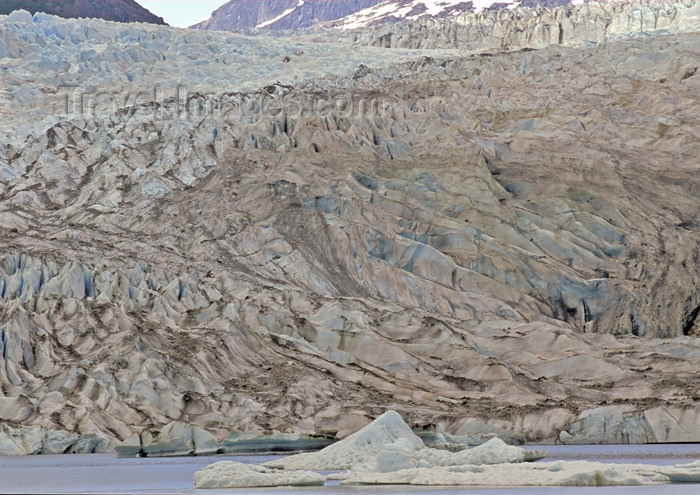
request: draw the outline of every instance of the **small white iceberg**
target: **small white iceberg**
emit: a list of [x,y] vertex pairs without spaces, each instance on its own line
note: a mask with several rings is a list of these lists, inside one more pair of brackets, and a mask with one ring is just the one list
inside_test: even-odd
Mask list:
[[375,460],[380,451],[386,446],[402,438],[409,449],[416,450],[425,448],[421,439],[415,435],[397,412],[393,411],[388,411],[359,431],[317,452],[298,454],[265,463],[264,466],[281,469],[338,470],[347,470],[368,461]]
[[266,468],[262,466],[246,464],[233,461],[221,461],[212,464],[194,473],[194,486],[198,489],[269,487],[288,486],[314,486],[323,485],[325,481],[325,476],[309,471],[283,471]]
[[[366,427],[344,439],[317,452],[294,455],[266,463],[262,466],[253,466],[229,461],[219,462],[195,473],[195,488],[269,487],[277,486],[321,485],[327,480],[341,480],[342,484],[380,484],[480,486],[599,486],[650,485],[677,482],[700,483],[700,461],[686,465],[660,466],[637,464],[610,464],[582,461],[572,462],[562,461],[533,463],[547,456],[545,451],[528,450],[508,445],[496,437],[479,446],[456,452],[426,447],[395,411],[388,411]],[[310,471],[315,470],[345,471],[324,476]]]

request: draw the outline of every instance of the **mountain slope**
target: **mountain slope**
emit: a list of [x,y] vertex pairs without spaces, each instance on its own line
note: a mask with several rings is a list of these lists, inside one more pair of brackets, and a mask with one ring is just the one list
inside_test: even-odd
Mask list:
[[478,0],[474,1],[456,0],[384,0],[375,6],[361,10],[342,19],[331,25],[337,28],[352,29],[390,22],[417,20],[423,18],[441,18],[453,16],[465,12],[478,12],[486,8],[502,9],[511,7],[518,4],[518,0],[499,1],[495,0]]
[[307,28],[316,25],[321,22],[335,20],[376,4],[382,0],[231,0],[213,13],[209,19],[193,26],[192,29],[223,30],[233,30],[263,28],[273,30],[283,30]]
[[153,14],[133,0],[0,0],[0,15],[6,15],[16,10],[25,10],[31,13],[42,12],[66,18],[96,18],[119,22],[140,22],[156,24],[165,24],[163,19]]
[[363,21],[351,16],[333,24],[342,27],[358,27],[358,22],[366,27],[350,30],[330,30],[314,38],[319,40],[351,42],[355,45],[366,45],[410,49],[458,49],[464,51],[506,50],[527,48],[536,49],[556,44],[564,46],[577,46],[625,37],[633,37],[653,32],[663,32],[669,30],[696,30],[700,24],[700,2],[685,2],[682,7],[684,14],[679,20],[670,15],[675,11],[673,2],[659,2],[655,5],[624,1],[588,2],[583,5],[569,4],[545,8],[520,7],[509,16],[502,11],[484,10],[478,13],[465,12],[443,18],[424,17],[402,22],[374,22],[368,18]]
[[514,8],[519,5],[552,7],[572,4],[570,0],[376,0],[231,0],[213,13],[209,19],[193,26],[196,29],[221,30],[259,29],[274,30],[290,30],[322,26],[347,29],[351,29],[401,21],[408,21],[427,18],[448,18],[464,13],[476,13],[486,10],[498,10]]

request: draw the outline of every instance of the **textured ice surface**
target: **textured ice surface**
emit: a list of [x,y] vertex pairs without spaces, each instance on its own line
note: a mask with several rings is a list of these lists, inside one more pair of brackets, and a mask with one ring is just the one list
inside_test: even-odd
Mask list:
[[650,485],[673,482],[687,482],[696,483],[700,482],[700,467],[697,463],[675,466],[660,466],[637,464],[611,464],[581,461],[558,461],[552,462],[513,464],[481,465],[477,466],[467,464],[449,467],[417,468],[381,473],[358,472],[352,471],[348,472],[342,484],[387,484],[432,485],[490,486],[621,486]]
[[23,114],[64,115],[67,101],[70,113],[83,106],[82,111],[110,112],[115,105],[120,108],[170,98],[185,99],[188,94],[221,94],[256,90],[270,84],[299,84],[325,75],[351,75],[361,66],[379,67],[416,58],[416,51],[387,52],[379,48],[350,46],[346,44],[308,43],[218,32],[196,31],[143,24],[122,24],[93,19],[71,20],[39,13],[32,17],[25,12],[0,19],[0,77],[6,90],[0,103],[4,117],[10,109],[15,122],[28,119],[17,118]]
[[[161,28],[21,15],[1,22],[0,165],[1,317],[2,349],[0,419],[38,427],[3,429],[3,449],[17,454],[64,451],[94,431],[113,444],[143,433],[144,425],[192,424],[221,439],[233,431],[317,432],[343,439],[390,406],[414,423],[445,424],[446,431],[479,441],[504,434],[513,442],[596,441],[686,441],[700,434],[697,401],[698,307],[697,219],[698,35],[662,35],[605,43],[586,49],[560,47],[478,55],[412,51],[407,64],[390,65],[408,52]],[[382,107],[380,111],[292,111],[296,102],[329,102],[336,91]],[[241,113],[217,118],[181,112],[188,103],[236,102],[241,87],[251,87]],[[147,440],[153,450],[191,451],[189,430],[170,428],[182,436]],[[518,16],[503,10],[492,40],[503,40]],[[310,73],[293,88],[274,84],[279,78]],[[607,333],[678,339],[615,338]],[[614,408],[585,413],[605,401]],[[654,1],[653,13],[670,5]],[[529,35],[523,30],[510,48]]]
[[323,485],[325,476],[309,471],[279,471],[255,465],[246,464],[234,461],[221,461],[212,464],[196,472],[194,476],[194,482],[195,488],[273,487],[278,486],[298,486]]
[[423,443],[404,422],[399,414],[394,411],[388,411],[367,426],[346,438],[317,452],[300,454],[269,462],[265,466],[279,468],[294,469],[335,470],[350,469],[355,466],[372,459],[386,446],[391,444],[395,441],[401,439],[404,446],[410,450],[416,450],[423,447]]

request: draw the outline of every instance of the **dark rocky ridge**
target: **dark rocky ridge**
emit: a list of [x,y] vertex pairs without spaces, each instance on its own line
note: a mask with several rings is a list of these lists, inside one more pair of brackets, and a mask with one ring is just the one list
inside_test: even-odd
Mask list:
[[156,16],[133,0],[0,0],[0,15],[7,15],[16,10],[25,10],[31,13],[42,12],[66,18],[96,18],[118,22],[140,22],[165,25],[163,18]]

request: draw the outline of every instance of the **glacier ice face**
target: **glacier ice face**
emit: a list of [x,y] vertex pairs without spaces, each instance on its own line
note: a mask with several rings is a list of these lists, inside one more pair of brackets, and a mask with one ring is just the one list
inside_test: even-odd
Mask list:
[[604,444],[627,443],[654,443],[656,438],[661,437],[670,442],[684,442],[684,438],[688,438],[687,425],[699,425],[698,411],[691,409],[678,409],[672,406],[668,407],[655,407],[640,412],[635,407],[621,405],[619,406],[604,406],[584,411],[559,434],[559,440],[565,444]]
[[[204,429],[220,442],[232,432],[349,436],[390,405],[412,424],[436,424],[474,444],[499,434],[514,442],[549,442],[596,433],[582,414],[604,402],[619,409],[620,441],[698,439],[696,385],[698,299],[697,240],[697,32],[624,39],[578,49],[559,46],[509,53],[462,54],[454,50],[395,50],[287,38],[275,39],[36,16],[24,27],[2,21],[0,76],[6,90],[0,94],[0,300],[2,421],[62,432],[117,443],[180,422]],[[2,436],[26,452],[36,451],[36,435],[6,432]],[[68,445],[61,433],[52,450]]]
[[104,436],[92,433],[78,434],[64,430],[42,428],[41,426],[21,426],[15,429],[4,423],[0,425],[0,455],[6,456],[73,453],[83,454],[113,452],[112,443]]
[[317,450],[334,442],[330,438],[297,433],[293,433],[233,432],[221,440],[204,430],[182,422],[173,422],[161,427],[144,428],[140,433],[126,439],[114,447],[118,455],[124,457],[142,456],[147,457],[230,454],[238,455]]

